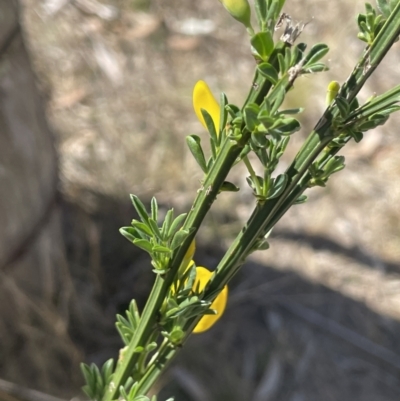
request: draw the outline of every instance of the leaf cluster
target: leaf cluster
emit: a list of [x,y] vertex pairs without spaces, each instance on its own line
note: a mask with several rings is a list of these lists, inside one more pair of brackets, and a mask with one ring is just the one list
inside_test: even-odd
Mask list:
[[365,14],[360,13],[357,18],[357,23],[360,30],[357,36],[361,40],[365,42],[369,45],[371,45],[383,26],[392,9],[394,8],[394,3],[397,4],[397,0],[388,2],[384,0],[380,0],[378,3],[378,7],[382,14],[377,13],[377,12],[369,3],[365,3]]
[[137,196],[131,195],[132,202],[141,220],[132,219],[131,227],[122,227],[119,232],[135,245],[140,248],[146,251],[151,257],[154,270],[157,274],[165,274],[172,252],[182,244],[189,234],[189,231],[181,229],[187,214],[181,214],[175,218],[173,209],[168,210],[163,223],[160,228],[158,225],[158,207],[156,199],[152,197],[151,206],[151,211],[149,214],[144,205]]
[[101,369],[101,370],[94,364],[88,365],[83,363],[80,365],[86,384],[82,389],[91,400],[101,400],[105,392],[113,377],[114,363],[114,359],[110,359],[105,362]]

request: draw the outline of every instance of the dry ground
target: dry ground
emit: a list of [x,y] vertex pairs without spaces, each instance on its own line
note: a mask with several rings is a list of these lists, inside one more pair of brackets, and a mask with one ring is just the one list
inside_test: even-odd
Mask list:
[[[99,362],[114,353],[119,344],[112,329],[112,316],[126,304],[132,295],[143,301],[151,277],[146,274],[146,261],[118,237],[117,227],[128,223],[131,216],[128,194],[135,193],[147,199],[154,194],[165,205],[187,211],[202,176],[185,147],[184,136],[190,133],[205,135],[192,110],[191,90],[197,79],[205,79],[216,93],[224,90],[232,102],[241,103],[251,80],[253,61],[249,53],[246,33],[239,24],[234,24],[216,0],[108,0],[100,4],[87,0],[23,0],[23,17],[26,35],[41,87],[48,99],[48,115],[57,138],[60,155],[66,238],[71,270],[84,316],[92,316],[92,321],[72,320],[71,336],[88,359]],[[398,400],[400,395],[400,340],[398,336],[400,313],[400,140],[397,128],[400,120],[397,115],[386,127],[370,133],[360,145],[351,144],[346,151],[347,169],[332,178],[327,189],[311,191],[309,202],[290,211],[276,229],[269,251],[255,256],[232,292],[229,309],[220,324],[206,335],[193,338],[161,385],[167,385],[166,393],[177,393],[177,401],[227,400],[280,401],[359,400],[383,401]],[[363,1],[288,0],[285,10],[296,20],[310,21],[302,37],[309,44],[324,41],[332,48],[328,58],[330,73],[302,78],[289,98],[291,105],[303,105],[307,109],[301,118],[305,128],[292,141],[287,163],[323,109],[326,84],[333,79],[343,82],[363,48],[356,38],[355,14],[362,10]],[[245,172],[239,168],[232,173],[232,180],[243,187],[239,195],[221,197],[201,233],[199,242],[204,245],[201,255],[208,266],[215,265],[220,254],[215,245],[226,247],[251,210],[254,201],[244,183]],[[380,92],[400,82],[398,45],[360,96],[365,97]],[[69,393],[76,391],[77,382],[72,380]],[[93,337],[93,327],[97,324],[101,333]],[[49,384],[46,389],[55,393],[61,392]]]

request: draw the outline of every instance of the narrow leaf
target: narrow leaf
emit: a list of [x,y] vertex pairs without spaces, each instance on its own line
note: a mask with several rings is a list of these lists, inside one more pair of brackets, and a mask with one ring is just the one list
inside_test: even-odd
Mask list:
[[201,145],[201,139],[196,135],[191,135],[186,137],[186,141],[189,148],[196,161],[205,174],[208,170],[207,167],[204,154]]
[[317,63],[318,61],[328,53],[329,49],[327,45],[323,43],[320,43],[313,46],[307,55],[305,59],[304,67]]
[[274,67],[270,64],[266,62],[263,62],[257,66],[258,69],[261,74],[262,75],[269,80],[272,84],[276,84],[279,78],[278,73]]
[[174,250],[180,246],[184,241],[189,234],[189,231],[187,230],[179,230],[174,236],[172,241],[171,244],[171,249]]
[[287,174],[280,174],[282,175],[278,175],[276,179],[274,180],[274,184],[269,193],[267,199],[273,199],[279,196],[284,190],[288,181],[288,177]]
[[174,211],[175,210],[171,209],[167,211],[164,221],[162,225],[161,231],[161,235],[163,239],[164,240],[168,240],[170,228],[171,228],[171,225],[174,219]]
[[157,244],[155,244],[152,248],[152,252],[155,252],[169,254],[171,253],[171,249],[167,247]]
[[158,221],[158,206],[157,201],[155,197],[152,197],[151,202],[151,215],[153,220]]
[[185,213],[180,215],[179,215],[173,222],[168,232],[168,238],[172,237],[181,227],[183,224],[186,218],[187,214]]
[[143,232],[145,234],[149,236],[152,236],[152,231],[148,225],[148,224],[142,222],[137,220],[133,219],[131,223],[132,226],[136,229]]
[[149,253],[150,254],[152,253],[152,249],[153,247],[151,243],[150,242],[143,239],[135,239],[134,241],[133,239],[133,244]]
[[147,223],[148,222],[149,216],[146,209],[144,205],[136,195],[131,195],[131,200],[138,214],[142,220],[142,221]]
[[221,133],[225,128],[227,121],[228,116],[228,112],[226,108],[227,103],[228,105],[228,100],[226,95],[225,93],[221,93],[220,98],[220,126],[219,128]]
[[294,203],[294,205],[305,203],[307,200],[307,196],[305,195],[300,195],[296,200]]
[[151,218],[149,218],[148,223],[149,221],[149,226],[152,232],[152,233],[156,238],[161,239],[161,234],[158,226],[156,221]]
[[308,65],[307,66],[307,67],[302,68],[301,72],[302,74],[315,73],[327,71],[330,69],[324,64],[322,63],[314,63],[316,64]]
[[207,127],[207,129],[213,142],[213,143],[218,144],[218,140],[217,138],[218,134],[216,131],[214,122],[210,114],[205,109],[201,109],[201,112],[202,114]]

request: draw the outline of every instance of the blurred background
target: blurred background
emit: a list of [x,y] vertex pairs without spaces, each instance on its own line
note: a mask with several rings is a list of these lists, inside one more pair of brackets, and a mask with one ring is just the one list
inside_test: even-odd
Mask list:
[[[189,134],[207,136],[192,110],[191,90],[198,79],[206,80],[216,96],[223,90],[231,103],[242,104],[251,83],[254,66],[245,29],[231,18],[217,0],[21,0],[18,6],[13,0],[0,0],[0,277],[0,401],[33,400],[36,393],[22,390],[28,388],[64,399],[84,398],[79,389],[83,383],[78,366],[81,361],[100,363],[116,355],[122,344],[114,328],[115,314],[123,312],[133,297],[143,306],[153,279],[148,259],[117,232],[135,216],[128,195],[134,193],[147,203],[155,195],[164,211],[173,206],[178,213],[189,210],[203,175],[186,148],[184,137]],[[177,401],[338,401],[392,401],[400,398],[400,158],[399,115],[394,115],[386,125],[368,133],[360,144],[350,143],[345,150],[347,169],[333,176],[326,189],[313,189],[306,204],[294,207],[273,230],[269,251],[255,254],[232,283],[227,313],[210,332],[192,337],[154,390],[161,393],[160,401],[174,395]],[[299,78],[288,98],[288,107],[306,107],[299,117],[304,129],[294,135],[281,167],[283,171],[324,109],[326,86],[332,80],[345,81],[364,46],[357,38],[356,15],[364,10],[363,1],[287,0],[284,10],[294,20],[308,23],[300,39],[310,45],[323,41],[332,49],[326,59],[330,72]],[[242,188],[238,194],[221,194],[198,235],[196,261],[213,269],[253,209],[255,200],[245,182],[246,172],[238,165],[229,179]],[[359,95],[362,100],[400,83],[398,43]]]

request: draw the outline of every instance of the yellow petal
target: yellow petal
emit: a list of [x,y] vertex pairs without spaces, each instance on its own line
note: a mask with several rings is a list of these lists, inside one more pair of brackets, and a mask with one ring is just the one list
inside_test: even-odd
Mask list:
[[195,251],[196,247],[195,240],[193,240],[190,245],[185,255],[179,268],[179,272],[178,275],[180,276],[184,274],[184,273],[193,262],[194,264],[193,259],[192,261]]
[[202,109],[206,110],[210,115],[214,123],[215,129],[217,133],[219,132],[220,118],[220,107],[207,84],[201,80],[196,83],[193,92],[193,103],[194,109],[198,118],[205,128],[207,128],[204,118],[201,112],[201,108]]
[[[212,327],[216,323],[222,315],[226,307],[227,300],[228,294],[228,288],[226,285],[221,292],[216,298],[211,305],[210,308],[217,311],[217,315],[204,315],[200,320],[194,329],[192,333],[200,333],[205,331]],[[204,267],[196,267],[196,278],[195,282],[194,287],[199,283],[200,290],[203,290],[206,285],[209,281],[213,273]]]

